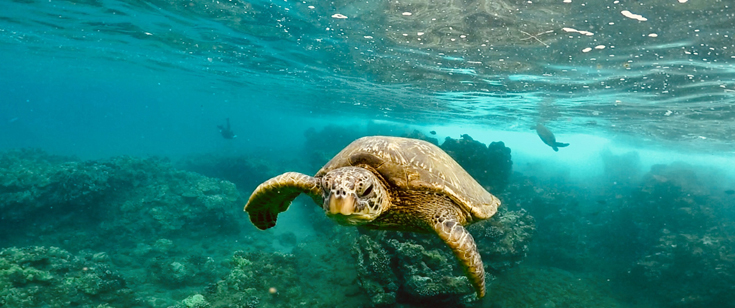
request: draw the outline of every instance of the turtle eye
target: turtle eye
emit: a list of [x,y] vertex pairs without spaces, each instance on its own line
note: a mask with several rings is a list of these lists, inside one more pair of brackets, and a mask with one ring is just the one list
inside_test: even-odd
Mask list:
[[368,193],[372,192],[372,187],[373,189],[372,185],[369,185],[365,190],[362,195],[364,196],[370,194]]

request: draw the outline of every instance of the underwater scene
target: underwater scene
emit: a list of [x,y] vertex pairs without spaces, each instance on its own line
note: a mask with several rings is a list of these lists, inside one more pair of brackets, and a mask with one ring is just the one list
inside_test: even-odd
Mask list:
[[123,0],[0,0],[0,307],[158,308],[387,307],[587,308],[735,307],[735,1],[727,0]]

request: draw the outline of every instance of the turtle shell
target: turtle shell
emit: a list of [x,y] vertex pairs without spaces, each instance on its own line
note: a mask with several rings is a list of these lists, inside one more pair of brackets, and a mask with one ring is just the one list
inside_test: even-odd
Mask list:
[[372,136],[355,140],[341,151],[326,164],[315,176],[320,177],[332,170],[343,167],[352,166],[368,165],[375,169],[395,189],[410,191],[424,191],[444,194],[448,196],[463,210],[472,214],[474,219],[487,219],[495,214],[500,203],[499,199],[488,192],[451,157],[436,145],[422,140],[396,137]]

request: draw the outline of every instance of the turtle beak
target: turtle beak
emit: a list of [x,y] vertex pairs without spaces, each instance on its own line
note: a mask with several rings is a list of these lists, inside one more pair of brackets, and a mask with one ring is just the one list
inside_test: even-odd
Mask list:
[[341,214],[346,216],[354,213],[356,198],[353,194],[348,194],[344,196],[336,196],[334,195],[330,196],[328,203],[328,214],[333,215]]

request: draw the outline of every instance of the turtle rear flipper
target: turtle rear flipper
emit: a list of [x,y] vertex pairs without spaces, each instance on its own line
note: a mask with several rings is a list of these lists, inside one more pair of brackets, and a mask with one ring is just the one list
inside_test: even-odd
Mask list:
[[431,225],[437,234],[452,250],[455,256],[460,262],[464,270],[465,274],[472,284],[478,297],[481,298],[485,296],[485,272],[481,256],[477,250],[476,244],[472,236],[462,225],[463,219],[453,211],[450,211],[451,207],[447,207],[442,210],[436,211],[431,217]]
[[278,214],[287,210],[291,203],[299,194],[304,193],[308,194],[317,204],[322,204],[321,200],[322,190],[319,179],[303,174],[295,172],[288,172],[275,177],[259,185],[252,194],[244,209],[249,215],[251,221],[258,229],[265,230],[275,226]]
[[557,152],[558,152],[558,148],[565,147],[569,146],[569,143],[566,143],[554,142],[552,146],[553,150]]

